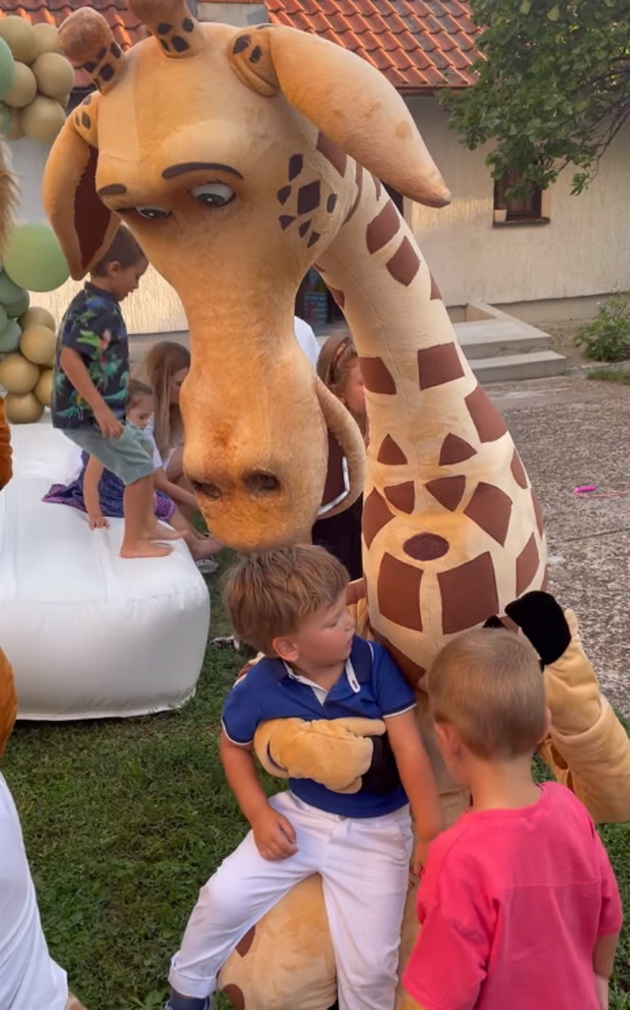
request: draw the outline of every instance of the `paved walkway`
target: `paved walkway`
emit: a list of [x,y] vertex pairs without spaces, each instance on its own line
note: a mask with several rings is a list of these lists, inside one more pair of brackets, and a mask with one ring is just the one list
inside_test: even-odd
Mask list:
[[630,717],[630,495],[600,499],[574,496],[573,487],[596,483],[601,490],[630,490],[629,452],[627,444],[630,431],[630,387],[586,380],[582,375],[576,374],[557,378],[488,386],[488,391],[506,419],[532,481],[540,497],[545,515],[550,563],[550,587],[561,603],[574,609],[581,623],[582,639],[611,701]]

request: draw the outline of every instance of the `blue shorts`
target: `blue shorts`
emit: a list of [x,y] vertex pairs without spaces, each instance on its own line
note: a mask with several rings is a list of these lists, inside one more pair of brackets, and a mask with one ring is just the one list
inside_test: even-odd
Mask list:
[[108,470],[114,473],[126,487],[154,473],[151,442],[139,429],[132,425],[124,423],[122,433],[118,439],[104,438],[97,426],[87,426],[63,429],[64,434],[84,451],[93,456]]

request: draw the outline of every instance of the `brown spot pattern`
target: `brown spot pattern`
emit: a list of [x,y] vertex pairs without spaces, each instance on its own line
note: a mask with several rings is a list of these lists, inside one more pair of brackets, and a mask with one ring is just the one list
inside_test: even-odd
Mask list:
[[341,310],[345,304],[345,296],[342,291],[338,291],[337,288],[328,288],[328,290]]
[[491,616],[498,612],[499,606],[495,572],[490,553],[486,552],[474,559],[450,570],[437,574],[442,603],[442,626],[444,634],[453,634],[483,623]]
[[511,463],[511,472],[516,482],[522,489],[526,489],[528,485],[527,477],[521,460],[518,452],[515,448]]
[[346,592],[346,603],[348,606],[355,605],[361,600],[366,597],[365,578],[360,579],[349,583]]
[[283,205],[285,204],[291,194],[292,188],[287,185],[278,190],[277,194],[277,198],[279,202]]
[[316,149],[325,157],[341,176],[345,174],[347,162],[347,156],[345,152],[324,134],[320,132],[317,140]]
[[407,555],[415,560],[424,561],[432,561],[444,556],[449,551],[449,544],[446,539],[436,534],[430,533],[422,533],[409,538],[403,545],[403,550]]
[[91,262],[98,250],[110,221],[110,212],[100,200],[94,201],[94,183],[98,158],[98,152],[95,148],[90,147],[80,180],[75,191],[74,204],[74,214],[75,220],[90,220],[90,228],[82,231],[81,258],[84,266]]
[[419,385],[422,390],[442,385],[460,378],[464,375],[463,367],[456,347],[454,343],[435,345],[431,347],[419,350],[417,355],[418,361]]
[[333,434],[329,429],[328,434],[328,453],[327,470],[322,500],[322,505],[327,504],[336,499],[343,493],[345,488],[343,470],[343,449]]
[[348,223],[356,211],[359,205],[361,199],[363,186],[363,167],[358,163],[356,163],[355,179],[357,190],[354,201],[344,221],[344,224]]
[[407,514],[412,514],[415,503],[415,496],[414,483],[411,481],[397,485],[384,488],[384,492],[387,499],[394,507]]
[[339,308],[343,310],[345,303],[345,297],[344,293],[340,290],[329,287],[329,290]]
[[241,957],[245,957],[252,945],[255,936],[256,926],[254,926],[249,929],[236,946],[236,951]]
[[278,219],[283,230],[290,226],[289,225],[295,221],[295,216],[283,215]]
[[378,532],[394,518],[385,501],[374,488],[364,502],[362,521],[362,528],[366,546],[369,548]]
[[541,505],[537,495],[532,488],[532,500],[538,531],[541,538],[544,536],[544,519]]
[[377,461],[386,465],[405,465],[408,461],[406,455],[400,447],[390,435],[387,435],[381,444],[378,454]]
[[361,370],[365,386],[369,392],[392,395],[396,394],[396,388],[394,380],[388,368],[380,357],[367,358],[360,356]]
[[530,585],[538,569],[540,561],[539,553],[537,548],[535,534],[532,534],[529,539],[525,547],[518,557],[516,563],[516,596],[520,597]]
[[396,234],[400,227],[400,218],[393,202],[389,200],[377,216],[368,224],[366,233],[367,247],[370,254],[373,254],[385,246]]
[[464,513],[464,514],[502,546],[505,544],[510,521],[513,502],[510,497],[498,487],[480,481]]
[[466,482],[466,478],[462,475],[454,476],[436,479],[427,483],[426,488],[433,497],[442,505],[450,511],[454,511],[460,503],[464,493]]
[[303,166],[303,157],[301,154],[297,154],[290,157],[288,168],[288,176],[290,182],[297,177],[302,172]]
[[430,300],[441,300],[442,296],[433,275],[430,275],[430,280],[431,284],[430,289]]
[[478,384],[471,394],[465,398],[466,405],[481,442],[484,443],[496,441],[504,435],[507,430],[504,420],[498,413],[481,387]]
[[409,286],[416,275],[420,267],[420,261],[408,238],[405,237],[396,253],[386,264],[388,270],[391,276],[397,281],[405,286]]
[[411,660],[399,649],[388,640],[385,636],[378,632],[374,632],[374,638],[387,649],[407,679],[413,686],[417,686],[426,673],[426,670]]
[[299,215],[310,213],[314,210],[319,207],[321,196],[320,180],[316,180],[301,187],[298,191],[297,210]]
[[236,1010],[245,1010],[245,998],[241,988],[234,984],[229,984],[222,990],[225,996]]
[[422,570],[400,561],[388,553],[385,553],[380,566],[377,584],[377,596],[379,610],[382,616],[403,627],[422,632],[419,593],[423,574]]
[[450,465],[462,462],[470,458],[475,455],[477,450],[471,446],[468,442],[456,435],[450,434],[446,436],[441,448],[439,462],[440,466]]

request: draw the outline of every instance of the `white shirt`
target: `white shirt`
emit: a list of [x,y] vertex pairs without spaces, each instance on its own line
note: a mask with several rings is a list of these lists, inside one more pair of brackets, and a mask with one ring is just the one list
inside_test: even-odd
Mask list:
[[4,777],[0,773],[0,1007],[4,1010],[64,1010],[68,998],[67,975],[50,957],[40,920],[35,891],[25,851],[18,815]]
[[320,346],[311,326],[299,317],[294,316],[294,330],[296,338],[301,348],[314,366],[316,366],[320,351]]

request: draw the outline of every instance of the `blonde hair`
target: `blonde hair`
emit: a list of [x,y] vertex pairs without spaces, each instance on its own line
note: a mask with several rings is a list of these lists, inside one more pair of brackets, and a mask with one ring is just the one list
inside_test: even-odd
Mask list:
[[[317,363],[317,374],[331,392],[339,399],[343,401],[347,382],[353,367],[359,360],[359,356],[354,344],[350,333],[339,332],[332,335],[327,339],[322,348]],[[354,418],[365,436],[366,420],[365,415],[357,416],[353,413]]]
[[428,690],[431,714],[436,723],[450,724],[458,731],[465,744],[476,756],[486,759],[515,757],[533,753],[545,730],[546,720],[546,706],[544,682],[537,653],[527,640],[508,630],[479,629],[465,633],[448,643],[435,660],[428,677]]
[[128,410],[144,399],[149,398],[154,399],[154,394],[152,388],[147,384],[135,378],[131,378],[128,383],[127,392],[127,397],[126,406]]
[[296,545],[241,556],[234,566],[227,572],[224,584],[224,604],[236,635],[252,647],[269,655],[273,655],[272,643],[275,638],[295,633],[305,621],[321,608],[333,605],[348,586],[348,574],[342,564],[322,547],[310,545]]
[[170,387],[173,376],[181,370],[190,368],[191,360],[189,349],[175,342],[164,341],[151,348],[144,361],[142,370],[152,389],[155,400],[154,425],[154,437],[159,451],[163,458],[167,457],[170,450],[179,440],[183,440],[183,425],[181,411],[178,404],[170,404]]

